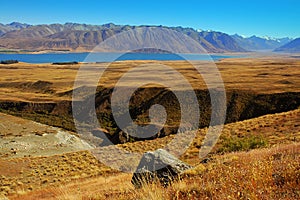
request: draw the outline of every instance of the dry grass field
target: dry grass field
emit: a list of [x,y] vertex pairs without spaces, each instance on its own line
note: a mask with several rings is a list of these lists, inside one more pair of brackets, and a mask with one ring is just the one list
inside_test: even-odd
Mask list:
[[[225,124],[218,142],[208,156],[208,163],[202,163],[198,156],[203,140],[208,128],[202,128],[197,130],[195,138],[187,150],[180,159],[195,167],[183,175],[180,180],[165,189],[156,183],[145,186],[141,189],[135,189],[130,182],[132,174],[123,173],[112,169],[99,162],[89,151],[90,146],[77,147],[84,144],[76,133],[13,116],[0,113],[0,199],[76,199],[156,199],[300,199],[300,108],[280,113],[274,113],[246,120]],[[9,65],[0,65],[0,102],[9,102],[44,103],[70,101],[72,97],[73,84],[79,67],[86,72],[82,80],[84,84],[89,84],[88,79],[95,76],[96,71],[105,67],[105,63],[69,65],[35,64],[18,63]],[[275,94],[287,92],[295,93],[300,91],[300,59],[287,57],[270,57],[225,59],[216,63],[223,79],[225,88],[232,91],[249,91],[259,94]],[[133,82],[126,82],[121,86],[133,86],[141,75],[154,75],[148,73],[157,64],[170,66],[183,74],[195,89],[207,89],[206,84],[189,63],[181,61],[125,61],[113,63],[104,74],[98,84],[109,88],[113,86],[124,73],[136,66],[143,65],[144,69],[131,74]],[[134,152],[143,152],[162,148],[173,139],[175,135],[168,136],[151,140],[131,142],[117,145],[119,148]],[[181,83],[171,78],[176,76],[172,70],[162,68],[159,73],[169,79],[175,86]],[[192,64],[199,66],[206,77],[213,77],[205,61],[197,61]],[[11,109],[8,113],[18,115],[18,111]],[[39,113],[35,113],[34,119],[44,117]],[[50,118],[45,124],[51,124],[54,120]],[[109,154],[107,159],[118,160],[118,157],[110,158]],[[56,109],[56,115],[60,116],[60,111]]]
[[[23,101],[42,102],[63,100],[70,99],[71,95],[59,95],[59,94],[72,90],[77,71],[80,66],[85,72],[84,80],[88,80],[91,77],[95,77],[95,72],[103,68],[107,65],[102,63],[92,64],[68,65],[34,64],[19,63],[8,65],[0,64],[0,100],[10,100]],[[261,93],[299,92],[300,88],[300,73],[299,71],[300,63],[299,59],[293,58],[250,58],[244,59],[225,59],[216,63],[220,72],[227,90],[233,89],[248,90]],[[145,70],[132,72],[132,77],[150,76],[154,73],[158,76],[159,74],[163,77],[167,77],[171,80],[175,87],[178,81],[171,78],[175,73],[169,69],[162,69],[158,75],[152,68],[154,63],[169,66],[183,74],[193,87],[199,89],[207,89],[206,85],[201,76],[192,68],[191,64],[184,61],[123,61],[111,64],[98,84],[108,87],[113,86],[123,73],[136,66],[144,65]],[[193,65],[198,66],[207,77],[214,77],[209,68],[210,64],[204,61],[192,62]],[[127,86],[135,85],[135,80],[131,78],[130,82],[122,83]]]

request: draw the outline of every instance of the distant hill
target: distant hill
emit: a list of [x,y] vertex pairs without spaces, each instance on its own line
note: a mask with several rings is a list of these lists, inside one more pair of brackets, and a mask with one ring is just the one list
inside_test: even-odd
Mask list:
[[[154,38],[163,46],[169,46],[181,50],[182,46],[188,46],[184,44],[186,41],[174,35],[173,41],[166,41],[163,37],[163,35],[155,38],[155,34],[150,26],[140,26],[116,25],[112,23],[101,25],[90,25],[73,23],[42,25],[30,25],[15,23],[16,24],[4,25],[0,24],[0,30],[2,34],[0,36],[0,47],[11,49],[38,50],[59,50],[82,51],[87,51],[91,50],[100,43],[113,35],[129,30],[134,30],[137,28],[142,27],[146,28],[144,32],[134,31],[130,31],[122,43],[115,41],[120,45],[125,45],[123,46],[119,46],[118,49],[127,49],[129,46],[132,38],[143,38],[143,42],[151,44]],[[246,50],[239,45],[232,37],[225,33],[210,31],[197,31],[191,28],[175,27],[170,27],[158,26],[166,29],[175,30],[181,33],[188,35],[201,45],[206,51],[215,53],[230,52],[245,52]],[[114,51],[114,48],[108,48],[104,51]],[[193,49],[185,48],[183,52],[192,50]]]
[[236,34],[231,36],[241,47],[247,50],[252,51],[253,51],[273,50],[285,44],[286,44],[293,40],[292,39],[285,37],[287,38],[272,38],[265,36],[267,37],[259,37],[255,36],[247,37],[243,37],[239,35]]
[[294,40],[285,45],[282,46],[274,50],[277,52],[287,52],[294,53],[298,52],[296,53],[300,52],[300,38],[298,38]]

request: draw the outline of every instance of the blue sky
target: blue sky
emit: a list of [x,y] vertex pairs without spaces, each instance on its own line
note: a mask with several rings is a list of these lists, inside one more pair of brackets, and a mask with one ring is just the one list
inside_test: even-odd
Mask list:
[[249,36],[253,35],[262,36],[284,37],[286,36],[295,38],[300,36],[300,0],[275,0],[271,1],[267,0],[224,0],[172,1],[166,0],[136,1],[90,0],[59,0],[55,1],[45,0],[0,0],[0,6],[1,10],[0,17],[0,22],[5,24],[15,21],[33,24],[43,24],[73,22],[91,24],[102,24],[112,22],[116,24],[120,24],[141,25],[142,24],[191,27],[196,29],[213,30],[220,31],[231,34],[237,33],[242,35]]

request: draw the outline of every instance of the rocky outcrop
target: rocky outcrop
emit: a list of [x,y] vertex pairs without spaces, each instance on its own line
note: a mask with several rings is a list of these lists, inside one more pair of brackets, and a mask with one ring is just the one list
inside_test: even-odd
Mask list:
[[169,185],[173,181],[178,179],[183,172],[187,170],[192,168],[192,167],[176,158],[165,150],[159,149],[153,152],[146,152],[143,156],[137,168],[137,169],[133,175],[131,182],[136,188],[141,188],[144,184],[151,183],[156,180],[157,180],[165,187]]

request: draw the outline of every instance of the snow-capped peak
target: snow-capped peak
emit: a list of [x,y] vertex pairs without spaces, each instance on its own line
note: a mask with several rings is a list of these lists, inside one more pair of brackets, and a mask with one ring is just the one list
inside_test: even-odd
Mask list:
[[281,42],[279,38],[276,38],[267,36],[263,36],[262,38],[267,40],[270,41],[275,41],[280,43]]
[[274,39],[268,36],[264,36],[261,38],[268,40],[274,40]]

